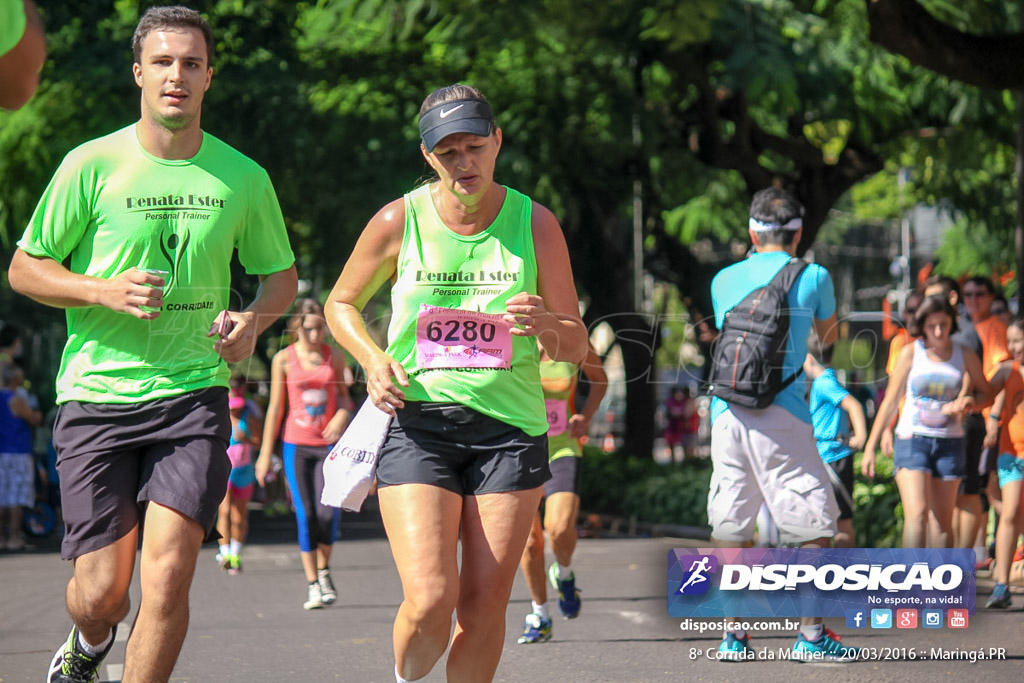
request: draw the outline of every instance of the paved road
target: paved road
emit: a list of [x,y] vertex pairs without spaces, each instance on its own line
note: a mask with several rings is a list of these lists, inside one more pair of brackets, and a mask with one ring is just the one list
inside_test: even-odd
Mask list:
[[[573,621],[556,620],[553,641],[529,647],[515,644],[530,600],[522,580],[518,578],[507,614],[506,646],[496,680],[514,682],[642,683],[668,681],[755,681],[759,683],[796,683],[802,681],[898,681],[902,683],[935,683],[936,679],[978,682],[1018,680],[1024,659],[1024,595],[1018,593],[1014,610],[996,613],[979,611],[966,631],[924,630],[897,632],[847,631],[841,623],[829,623],[852,643],[877,647],[891,645],[964,650],[1005,646],[1006,661],[895,661],[842,664],[799,664],[780,661],[724,664],[706,659],[702,651],[717,646],[720,634],[693,635],[680,632],[680,620],[667,617],[664,592],[667,549],[700,543],[673,539],[604,539],[581,539],[575,563],[584,600],[582,616]],[[368,514],[343,524],[347,536],[336,545],[332,566],[340,597],[335,607],[313,612],[302,611],[305,588],[290,521],[265,519],[253,512],[253,543],[246,549],[244,574],[233,578],[215,568],[213,547],[203,549],[192,594],[192,625],[172,681],[217,683],[299,681],[392,683],[391,624],[401,596],[400,584],[378,523]],[[42,683],[52,651],[66,636],[69,624],[63,610],[63,588],[70,574],[70,564],[58,560],[53,541],[44,541],[34,553],[0,555],[0,683]],[[120,680],[125,627],[101,673],[108,682]],[[792,645],[792,632],[759,633],[752,644],[774,650]],[[424,681],[444,681],[443,661]],[[987,594],[989,582],[981,581],[980,592]],[[133,589],[133,605],[138,601],[137,584]],[[692,649],[702,653],[690,660]]]

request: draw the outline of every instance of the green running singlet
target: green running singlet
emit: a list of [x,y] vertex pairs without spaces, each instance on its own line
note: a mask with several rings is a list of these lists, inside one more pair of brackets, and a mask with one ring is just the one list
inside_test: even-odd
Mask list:
[[28,254],[69,263],[71,272],[109,279],[133,267],[168,271],[160,317],[147,321],[97,305],[66,309],[68,337],[57,378],[58,404],[73,401],[128,404],[175,396],[211,386],[228,386],[228,365],[213,351],[214,339],[206,336],[214,317],[231,303],[231,261],[234,249],[247,273],[262,276],[290,268],[294,261],[279,205],[268,175],[259,165],[206,132],[200,150],[191,160],[158,159],[141,148],[134,124],[81,146],[67,154],[43,195],[18,246]]
[[568,433],[568,421],[575,412],[573,403],[578,380],[579,366],[574,363],[547,360],[540,363],[540,375],[549,425],[548,437],[549,453],[549,461],[568,456],[581,457],[582,451],[579,440]]
[[389,328],[387,353],[401,363],[409,376],[410,386],[404,390],[407,401],[456,402],[519,428],[531,436],[543,435],[548,429],[539,377],[539,355],[534,337],[512,336],[496,318],[506,312],[506,300],[520,292],[537,293],[537,266],[532,233],[532,200],[507,187],[505,201],[493,223],[481,233],[465,237],[450,230],[441,220],[431,198],[428,184],[405,195],[405,230],[392,292],[392,318]]

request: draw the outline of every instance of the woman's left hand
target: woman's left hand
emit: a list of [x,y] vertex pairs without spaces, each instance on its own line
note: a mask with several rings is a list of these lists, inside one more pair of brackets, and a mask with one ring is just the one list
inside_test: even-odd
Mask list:
[[511,328],[511,334],[519,336],[535,336],[540,332],[539,323],[542,318],[551,315],[547,310],[542,297],[524,292],[520,292],[507,300],[506,305],[507,312],[504,316],[504,320],[516,326]]

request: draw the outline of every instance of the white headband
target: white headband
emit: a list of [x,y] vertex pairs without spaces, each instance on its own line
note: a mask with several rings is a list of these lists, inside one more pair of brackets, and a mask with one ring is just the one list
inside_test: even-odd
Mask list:
[[778,230],[790,230],[794,231],[802,228],[802,219],[798,217],[792,219],[786,223],[781,225],[779,224],[765,223],[751,217],[749,220],[749,229],[755,232],[764,232]]

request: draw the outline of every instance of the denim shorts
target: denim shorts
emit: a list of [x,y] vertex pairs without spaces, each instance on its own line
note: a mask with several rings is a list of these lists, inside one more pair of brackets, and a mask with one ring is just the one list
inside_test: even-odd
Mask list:
[[1018,481],[1024,481],[1024,459],[1010,453],[1003,453],[998,456],[997,463],[997,469],[999,480],[999,486],[1002,487],[1010,483]]
[[909,438],[895,438],[893,460],[895,469],[905,468],[911,470],[929,472],[933,477],[948,480],[958,479],[964,477],[966,466],[966,458],[964,448],[964,440],[960,438],[943,438],[923,436],[913,436]]

